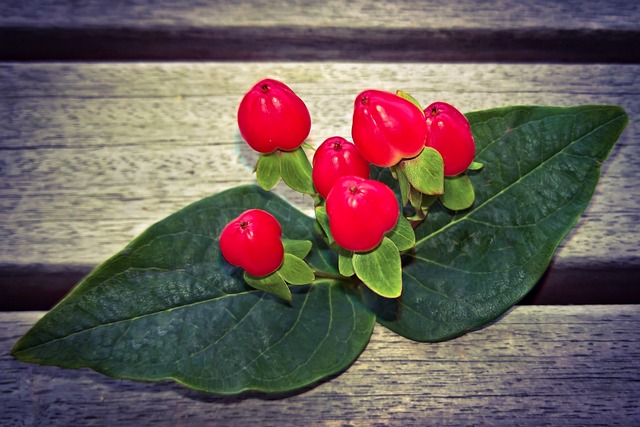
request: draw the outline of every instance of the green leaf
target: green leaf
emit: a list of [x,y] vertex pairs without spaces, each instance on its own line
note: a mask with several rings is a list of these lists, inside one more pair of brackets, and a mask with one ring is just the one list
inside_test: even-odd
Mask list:
[[422,113],[424,116],[424,112],[422,107],[418,101],[411,95],[408,93],[401,90],[397,90],[395,94],[406,100],[407,100],[416,106]]
[[440,199],[444,206],[452,210],[462,210],[470,208],[472,206],[475,199],[475,195],[472,183],[467,175],[458,175],[453,177],[445,177],[444,192]]
[[387,298],[396,298],[400,296],[402,292],[402,275],[401,258],[398,249],[392,241],[388,238],[384,237],[380,245],[371,251],[362,253],[353,253],[353,267],[357,276],[367,287],[380,296]]
[[353,266],[353,252],[340,247],[338,251],[339,251],[338,264],[338,269],[341,275],[348,277],[354,276],[355,272]]
[[478,171],[482,169],[484,165],[481,163],[474,161],[473,161],[468,168],[468,170],[474,171]]
[[311,195],[316,194],[312,179],[312,167],[302,147],[298,147],[295,151],[279,151],[280,163],[280,169],[283,181],[291,188],[298,192]]
[[399,165],[404,171],[408,180],[413,187],[422,193],[427,195],[442,194],[444,191],[444,165],[441,155],[434,149],[426,146],[417,157],[402,161]]
[[428,220],[415,229],[417,241],[413,258],[409,258],[405,267],[402,300],[395,319],[387,310],[380,322],[397,333],[414,340],[437,341],[454,337],[493,321],[527,294],[544,273],[557,247],[575,224],[588,205],[599,177],[602,164],[629,120],[621,108],[613,106],[584,106],[567,108],[518,106],[477,112],[468,114],[475,140],[477,160],[486,166],[482,173],[469,175],[476,193],[476,202],[471,209],[461,212],[452,212],[437,204],[430,207]]
[[396,179],[398,180],[398,184],[401,196],[401,201],[400,206],[405,206],[409,200],[410,197],[411,187],[406,174],[403,169],[399,167],[395,168],[392,170],[396,172]]
[[315,214],[317,222],[321,227],[322,230],[326,236],[329,244],[332,244],[334,241],[330,230],[330,226],[328,216],[326,211],[326,207],[324,205],[315,207]]
[[285,253],[283,264],[277,272],[278,275],[288,283],[292,285],[305,285],[310,283],[316,278],[311,268],[301,259],[289,253]]
[[397,223],[393,230],[387,233],[387,237],[393,242],[399,251],[405,251],[411,249],[415,244],[415,234],[411,225],[409,221],[404,217],[400,216]]
[[267,154],[261,154],[258,159],[256,166],[256,177],[258,185],[263,189],[268,191],[275,187],[281,177],[280,170],[280,160],[278,152]]
[[291,254],[301,259],[303,259],[308,255],[311,250],[313,246],[312,242],[308,240],[300,240],[282,239],[283,244],[285,253]]
[[258,208],[270,211],[283,225],[283,238],[313,241],[313,249],[307,259],[316,271],[336,273],[337,257],[313,232],[313,221],[281,199],[254,186],[245,186],[226,191],[195,203],[152,226],[123,250],[97,268],[62,301],[30,329],[13,347],[13,355],[22,361],[73,368],[88,367],[113,377],[147,381],[174,380],[191,388],[221,394],[230,394],[250,390],[281,393],[307,386],[344,370],[357,358],[368,342],[374,323],[374,316],[337,282],[321,279],[308,286],[294,288],[291,304],[249,287],[243,279],[243,271],[223,261],[218,246],[218,236],[226,223],[248,208]]
[[256,289],[269,293],[288,302],[292,302],[292,296],[288,286],[280,275],[275,272],[269,275],[259,277],[253,276],[245,272],[243,276],[248,285]]

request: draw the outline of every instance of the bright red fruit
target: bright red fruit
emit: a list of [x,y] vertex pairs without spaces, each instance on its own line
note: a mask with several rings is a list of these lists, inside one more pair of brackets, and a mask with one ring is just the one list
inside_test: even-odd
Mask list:
[[359,94],[355,102],[352,129],[352,136],[355,144],[363,157],[376,166],[385,167],[393,166],[404,158],[411,158],[417,156],[424,148],[427,130],[423,112],[409,101],[393,93],[376,90],[368,90]]
[[238,122],[241,135],[252,148],[261,153],[269,153],[279,150],[290,151],[299,147],[309,135],[311,126],[310,114],[304,102],[286,85],[276,80],[266,79],[259,82],[243,97],[238,110]]
[[442,102],[436,102],[424,109],[428,131],[427,136],[426,146],[431,147],[438,151],[442,157],[444,162],[444,176],[455,176],[465,171],[473,161],[475,154],[475,145],[469,122],[461,112],[449,104]]
[[241,267],[248,273],[254,276],[265,276],[272,273],[280,267],[284,258],[284,250],[281,238],[282,230],[278,220],[266,211],[258,209],[252,209],[246,211],[226,225],[220,236],[220,249],[225,259],[232,265]]
[[394,228],[399,216],[399,205],[393,191],[388,187],[380,182],[353,176],[345,176],[338,180],[329,194],[326,201],[326,207],[331,233],[335,241],[342,247],[348,250],[359,252],[366,252],[378,246],[386,233]]
[[313,182],[317,192],[323,197],[326,198],[335,183],[340,177],[350,175],[365,178],[369,178],[370,172],[369,164],[360,154],[354,144],[341,137],[335,136],[327,139],[321,144],[315,152],[313,159],[313,167],[312,174]]

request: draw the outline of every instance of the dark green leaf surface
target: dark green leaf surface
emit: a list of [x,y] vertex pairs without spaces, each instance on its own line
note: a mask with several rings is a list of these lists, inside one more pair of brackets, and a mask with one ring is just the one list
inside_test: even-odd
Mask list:
[[337,258],[313,234],[313,221],[279,198],[254,187],[239,187],[197,202],[151,227],[122,251],[97,268],[67,297],[39,321],[14,347],[13,354],[21,360],[72,368],[89,367],[111,376],[139,380],[174,380],[196,389],[223,394],[252,390],[271,392],[292,390],[310,384],[347,368],[366,346],[373,328],[374,316],[337,282],[321,280],[310,286],[295,287],[291,304],[247,286],[242,279],[242,270],[232,267],[222,259],[218,249],[218,235],[227,222],[249,208],[260,208],[269,211],[284,225],[284,238],[313,241],[314,249],[306,259],[314,269],[336,273]]
[[[471,209],[455,214],[436,204],[430,208],[428,219],[416,229],[417,244],[415,253],[403,272],[404,285],[402,297],[397,305],[397,317],[386,315],[389,321],[379,319],[385,326],[411,339],[430,341],[451,338],[492,321],[525,296],[545,271],[556,248],[586,209],[599,178],[601,163],[605,160],[628,121],[622,108],[611,106],[582,106],[570,108],[540,107],[511,107],[477,112],[468,114],[476,142],[476,160],[485,164],[481,171],[469,172],[476,194],[476,201]],[[370,305],[385,308],[389,303],[379,302]]]

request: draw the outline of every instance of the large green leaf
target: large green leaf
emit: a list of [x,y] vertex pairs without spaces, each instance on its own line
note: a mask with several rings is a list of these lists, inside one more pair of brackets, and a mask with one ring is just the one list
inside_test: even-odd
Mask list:
[[469,173],[476,193],[476,201],[471,209],[452,213],[438,204],[431,207],[427,220],[416,229],[417,243],[415,253],[406,262],[403,274],[403,294],[399,300],[390,301],[372,297],[369,303],[380,314],[379,321],[398,333],[414,340],[435,341],[454,337],[492,321],[525,296],[544,273],[556,248],[575,224],[588,205],[600,175],[601,163],[605,160],[628,121],[626,114],[621,108],[612,106],[581,106],[569,108],[541,107],[507,107],[468,114],[477,147],[477,160],[485,165],[480,171]]
[[72,368],[89,367],[111,376],[139,380],[174,380],[196,389],[223,394],[252,390],[271,392],[292,390],[310,384],[347,368],[367,345],[373,326],[375,317],[340,285],[334,281],[320,280],[312,285],[292,288],[293,300],[290,305],[278,298],[250,288],[242,281],[242,271],[227,264],[219,253],[218,236],[225,224],[247,208],[260,208],[269,211],[284,224],[284,238],[313,241],[315,249],[306,259],[314,269],[334,273],[338,258],[313,236],[313,221],[279,198],[254,187],[238,187],[195,203],[151,227],[122,251],[97,268],[60,303],[42,318],[14,347],[13,354],[21,360]]

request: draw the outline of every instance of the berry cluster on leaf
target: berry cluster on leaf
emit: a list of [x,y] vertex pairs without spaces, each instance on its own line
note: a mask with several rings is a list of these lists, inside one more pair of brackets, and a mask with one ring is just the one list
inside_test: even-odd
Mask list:
[[[345,283],[363,285],[382,297],[395,298],[402,294],[402,254],[415,246],[414,226],[425,220],[430,206],[438,200],[450,210],[463,210],[472,206],[474,201],[473,187],[465,172],[469,169],[477,170],[482,166],[474,162],[475,146],[469,123],[463,114],[450,104],[436,101],[423,110],[418,101],[406,92],[389,92],[373,89],[363,91],[355,98],[350,142],[343,136],[331,136],[316,148],[311,163],[304,147],[311,128],[310,114],[303,100],[287,85],[274,79],[264,79],[253,86],[240,102],[238,117],[240,132],[246,143],[260,154],[255,170],[258,184],[265,190],[271,190],[281,180],[293,190],[312,196],[315,206],[317,230],[337,253],[338,270]],[[220,237],[221,252],[228,263],[246,270],[244,277],[248,285],[291,301],[290,285],[310,284],[321,272],[315,272],[303,261],[310,249],[297,254],[289,253],[280,238],[282,229],[276,218],[264,211],[248,210],[227,225]],[[396,181],[399,197],[387,184],[370,178],[373,168],[388,168]]]

